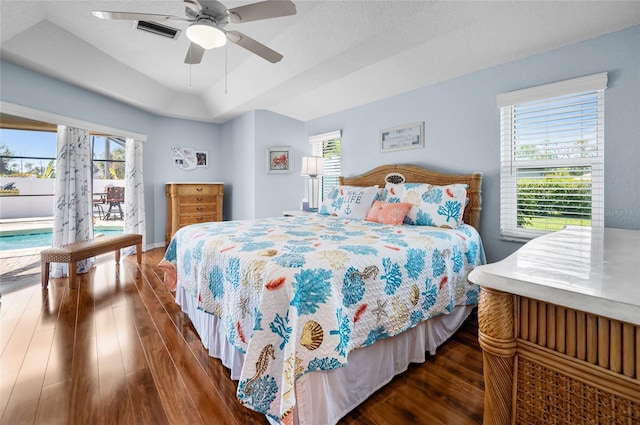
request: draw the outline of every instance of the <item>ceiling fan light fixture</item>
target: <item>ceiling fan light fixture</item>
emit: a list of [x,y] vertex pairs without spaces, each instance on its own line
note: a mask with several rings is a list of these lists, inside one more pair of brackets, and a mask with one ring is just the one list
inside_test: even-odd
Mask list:
[[225,33],[214,25],[212,21],[205,19],[200,19],[199,21],[192,24],[187,28],[186,33],[187,36],[190,41],[199,45],[205,49],[210,49],[220,47],[225,45],[227,40]]

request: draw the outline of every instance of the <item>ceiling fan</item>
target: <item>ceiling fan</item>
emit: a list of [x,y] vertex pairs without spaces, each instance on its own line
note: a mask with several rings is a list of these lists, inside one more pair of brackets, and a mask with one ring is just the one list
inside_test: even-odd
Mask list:
[[102,19],[115,20],[149,21],[158,22],[173,20],[191,22],[186,31],[186,35],[191,42],[185,58],[185,64],[197,64],[201,62],[205,50],[223,46],[228,40],[246,49],[272,63],[279,62],[284,56],[259,42],[237,31],[224,29],[228,23],[240,23],[292,15],[296,14],[296,6],[289,0],[269,0],[228,9],[221,3],[215,0],[183,0],[185,7],[185,17],[145,13],[106,11],[93,11],[94,16]]

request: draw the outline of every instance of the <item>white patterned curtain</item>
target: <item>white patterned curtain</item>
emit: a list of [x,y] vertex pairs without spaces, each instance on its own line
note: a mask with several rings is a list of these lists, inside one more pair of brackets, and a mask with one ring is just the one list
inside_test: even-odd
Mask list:
[[[91,185],[92,181],[92,162],[91,149],[88,130],[59,125],[57,133],[57,150],[54,204],[53,239],[53,247],[58,248],[69,243],[93,239],[92,201]],[[52,263],[51,268],[51,277],[57,277],[68,276],[67,264],[59,263]],[[94,258],[78,262],[77,273],[86,273],[94,265]]]
[[[142,241],[143,251],[146,244],[145,201],[144,201],[143,168],[143,142],[128,138],[127,137],[125,145],[125,214],[124,233],[133,233],[142,235]],[[124,255],[134,255],[136,247],[130,247],[123,250]]]

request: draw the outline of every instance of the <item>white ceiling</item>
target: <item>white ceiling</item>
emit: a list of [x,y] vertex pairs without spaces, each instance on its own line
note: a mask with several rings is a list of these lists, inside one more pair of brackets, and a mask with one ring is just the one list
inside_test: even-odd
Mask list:
[[[239,24],[229,24],[226,28],[240,31],[285,55],[281,62],[272,64],[233,44],[206,52],[202,64],[189,66],[183,63],[188,44],[184,31],[188,23],[168,22],[183,32],[174,40],[136,30],[132,22],[100,20],[92,16],[91,10],[113,10],[185,16],[181,0],[125,1],[58,1],[2,0],[0,4],[0,54],[2,59],[162,115],[221,123],[250,110],[265,109],[304,121],[535,54],[640,24],[640,1],[323,1],[293,0],[297,7],[297,15]],[[230,8],[255,2],[226,0],[224,4]]]

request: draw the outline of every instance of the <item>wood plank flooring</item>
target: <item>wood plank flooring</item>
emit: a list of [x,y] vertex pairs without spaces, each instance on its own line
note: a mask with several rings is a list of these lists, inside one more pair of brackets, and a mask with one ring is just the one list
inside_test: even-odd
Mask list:
[[[162,283],[162,275],[157,266],[164,253],[164,249],[154,249],[143,254],[143,265],[137,266],[134,257],[125,257],[119,267],[111,260],[99,262],[89,274],[79,276],[78,289],[69,290],[66,279],[52,279],[46,292],[35,286],[5,295],[0,300],[0,424],[137,424],[207,424],[226,425],[268,424],[264,417],[241,406],[235,397],[236,382],[229,379],[229,373],[218,360],[209,357],[193,327]],[[453,338],[440,347],[438,354],[420,365],[413,365],[339,422],[346,425],[425,424],[478,424],[482,423],[483,401],[482,356],[477,340],[477,319],[472,315]]]

